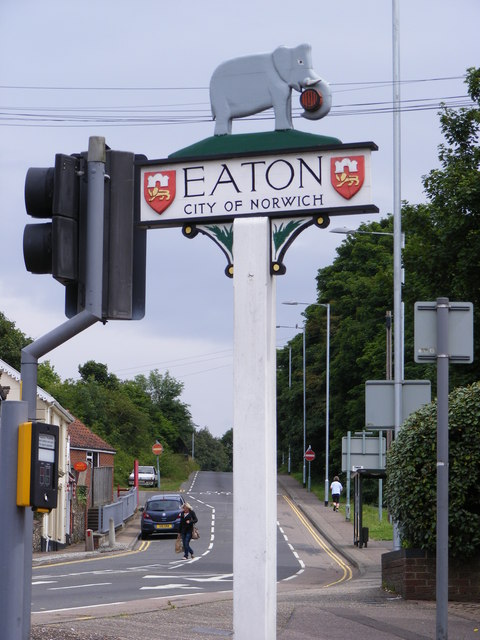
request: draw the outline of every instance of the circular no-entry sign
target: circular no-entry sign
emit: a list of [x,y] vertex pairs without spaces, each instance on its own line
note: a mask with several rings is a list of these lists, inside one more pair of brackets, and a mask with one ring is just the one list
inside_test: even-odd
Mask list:
[[315,458],[315,454],[313,450],[312,449],[308,449],[305,453],[304,456],[306,460],[310,462],[314,460]]
[[152,447],[152,452],[156,455],[161,455],[163,451],[163,446],[159,443],[155,443]]

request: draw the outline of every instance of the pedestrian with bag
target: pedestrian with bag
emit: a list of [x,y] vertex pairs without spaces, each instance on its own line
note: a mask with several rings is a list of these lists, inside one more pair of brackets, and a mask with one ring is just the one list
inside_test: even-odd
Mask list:
[[197,517],[190,504],[186,502],[183,506],[183,512],[181,513],[180,528],[180,533],[183,543],[184,559],[187,560],[190,553],[191,558],[194,559],[194,554],[190,544],[194,530],[194,526],[198,521]]

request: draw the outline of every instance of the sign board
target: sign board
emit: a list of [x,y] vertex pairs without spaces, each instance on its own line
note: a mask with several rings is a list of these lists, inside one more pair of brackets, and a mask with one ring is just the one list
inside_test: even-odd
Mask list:
[[[448,351],[449,361],[453,363],[473,363],[473,304],[468,302],[450,302],[448,317]],[[418,363],[432,363],[437,361],[437,302],[416,302],[414,309],[414,360]]]
[[363,469],[385,469],[386,442],[386,438],[372,437],[342,437],[342,473],[348,470],[347,464],[348,456],[348,446],[350,441],[350,471],[360,468]]
[[[395,425],[395,414],[394,381],[386,380],[381,380],[377,381],[367,381],[365,385],[365,425],[367,429],[393,429]],[[401,421],[406,420],[409,415],[414,412],[422,406],[431,402],[431,382],[428,380],[411,380],[402,382],[402,398]]]
[[73,465],[75,470],[79,472],[82,472],[87,470],[87,463],[83,461],[78,461]]
[[163,451],[163,446],[159,443],[155,443],[152,447],[152,452],[156,455],[161,455]]
[[305,459],[309,462],[313,461],[315,458],[315,454],[313,450],[312,449],[308,449],[305,453],[304,455]]
[[140,225],[146,227],[176,226],[217,222],[243,216],[264,216],[273,218],[324,214],[335,215],[378,211],[377,207],[371,204],[371,151],[377,148],[373,142],[345,144],[275,151],[230,154],[224,157],[186,159],[170,158],[162,160],[142,161],[140,165]]

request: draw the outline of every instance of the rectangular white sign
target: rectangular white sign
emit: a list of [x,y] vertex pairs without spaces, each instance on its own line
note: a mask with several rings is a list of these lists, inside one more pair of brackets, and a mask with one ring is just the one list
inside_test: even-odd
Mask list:
[[371,142],[341,147],[332,150],[321,148],[268,153],[257,155],[191,160],[165,160],[142,163],[140,171],[140,215],[142,227],[165,226],[189,223],[196,224],[253,215],[280,217],[320,212],[331,215],[379,211],[371,202]]

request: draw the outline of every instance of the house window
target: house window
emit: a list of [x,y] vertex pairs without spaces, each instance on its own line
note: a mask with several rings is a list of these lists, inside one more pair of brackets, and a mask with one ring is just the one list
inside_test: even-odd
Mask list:
[[100,457],[98,452],[87,451],[86,458],[87,464],[89,464],[93,467],[98,467],[99,465]]

